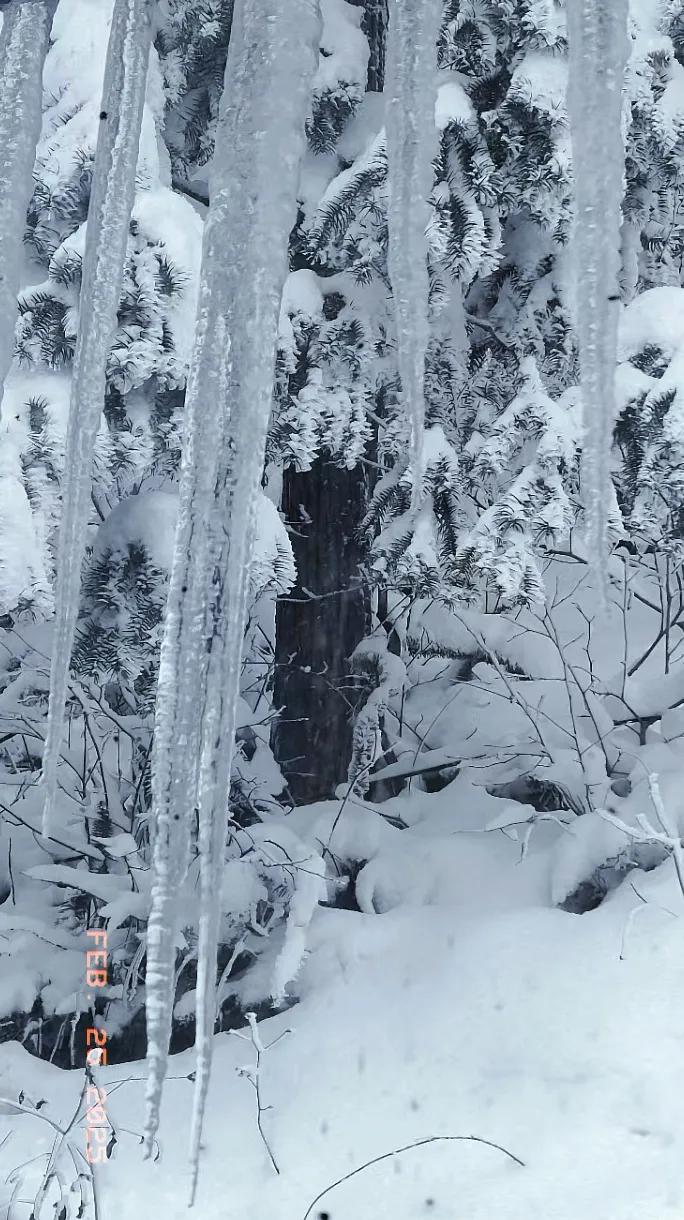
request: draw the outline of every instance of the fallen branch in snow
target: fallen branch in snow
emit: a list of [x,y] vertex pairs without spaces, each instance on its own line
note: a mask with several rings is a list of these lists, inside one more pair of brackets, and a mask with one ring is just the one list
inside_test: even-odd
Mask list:
[[648,781],[651,798],[661,830],[656,829],[645,814],[637,814],[637,826],[630,825],[608,810],[599,810],[600,816],[618,828],[629,838],[638,843],[659,843],[672,857],[680,889],[684,897],[684,850],[678,828],[665,808],[660,791],[657,774],[649,774]]
[[521,1167],[525,1167],[525,1163],[505,1148],[491,1141],[472,1135],[438,1135],[424,1138],[381,1155],[372,1159],[346,1174],[319,1193],[310,1204],[302,1220],[308,1220],[312,1213],[314,1207],[329,1193],[342,1183],[354,1177],[374,1165],[415,1148],[438,1142],[475,1142],[492,1148],[501,1152]]

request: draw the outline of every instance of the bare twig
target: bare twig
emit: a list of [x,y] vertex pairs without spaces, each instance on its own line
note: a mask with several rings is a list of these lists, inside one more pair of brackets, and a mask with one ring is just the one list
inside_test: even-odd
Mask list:
[[312,1201],[302,1219],[308,1220],[312,1213],[315,1206],[329,1193],[344,1182],[358,1175],[370,1167],[384,1161],[416,1148],[438,1142],[475,1142],[492,1148],[501,1152],[507,1157],[521,1167],[525,1167],[525,1163],[505,1148],[493,1142],[474,1135],[443,1135],[424,1138],[381,1155],[372,1159],[341,1177],[323,1190]]
[[250,1082],[255,1091],[257,1114],[257,1126],[263,1143],[276,1174],[281,1174],[263,1127],[262,1115],[273,1107],[263,1105],[261,1095],[261,1070],[263,1054],[289,1033],[290,1029],[285,1030],[266,1046],[262,1043],[255,1013],[250,1011],[246,1015],[250,1031],[249,1036],[238,1031],[230,1031],[233,1035],[251,1043],[255,1053],[255,1065],[241,1067],[237,1069],[238,1073]]

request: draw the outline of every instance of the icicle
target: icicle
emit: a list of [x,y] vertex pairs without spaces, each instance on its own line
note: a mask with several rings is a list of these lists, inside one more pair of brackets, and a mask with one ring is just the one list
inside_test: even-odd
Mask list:
[[435,145],[435,91],[436,47],[442,11],[442,0],[393,0],[390,10],[387,62],[386,109],[389,209],[389,237],[388,266],[395,308],[399,370],[403,397],[411,427],[410,463],[413,477],[413,508],[417,507],[421,498],[422,452],[424,425],[424,374],[428,335],[428,280],[426,231],[429,219],[429,198],[433,184],[432,161]]
[[568,0],[569,70],[568,102],[571,126],[576,206],[574,253],[576,305],[575,310],[580,357],[584,424],[582,486],[587,522],[587,545],[602,598],[606,597],[606,565],[608,553],[608,524],[612,505],[611,456],[615,418],[614,378],[617,355],[621,223],[624,165],[624,147],[621,127],[623,83],[628,54],[628,0]]
[[153,809],[156,825],[152,906],[148,929],[147,1001],[148,1067],[146,1145],[149,1154],[158,1123],[171,1023],[175,950],[174,894],[186,863],[190,816],[197,798],[201,868],[200,931],[197,991],[197,1078],[191,1142],[194,1196],[214,1030],[216,957],[225,851],[227,808],[247,599],[247,584],[253,508],[260,484],[271,404],[281,294],[288,268],[288,237],[295,220],[298,173],[305,146],[304,128],[314,71],[318,29],[316,0],[243,0],[235,9],[214,157],[210,209],[205,229],[196,338],[186,400],[186,436],[181,476],[180,509],[161,657],[153,759]]
[[116,0],[107,54],[99,128],[87,224],[77,341],[72,379],[70,411],[66,442],[63,502],[57,561],[55,633],[52,658],[48,723],[43,758],[42,782],[45,788],[43,830],[46,834],[56,793],[58,762],[64,734],[64,719],[71,653],[78,608],[82,557],[84,553],[95,441],[104,404],[107,358],[116,326],[133,198],[151,38],[152,0]]
[[18,291],[23,257],[23,241],[28,203],[32,192],[36,145],[40,134],[42,113],[42,73],[54,8],[53,0],[15,0],[5,9],[0,40],[0,405],[2,400],[3,385],[12,363]]
[[[226,278],[231,363],[228,394],[229,418],[219,469],[212,527],[217,558],[211,608],[214,637],[209,663],[198,807],[203,850],[201,878],[202,909],[200,924],[197,996],[197,1077],[191,1139],[193,1198],[196,1189],[201,1137],[210,1070],[215,1011],[216,958],[221,909],[229,792],[247,605],[249,557],[254,527],[254,509],[260,486],[272,400],[281,297],[288,270],[288,238],[296,219],[298,177],[305,150],[305,120],[309,105],[320,30],[316,0],[276,0],[267,16],[258,2],[247,0],[235,17],[226,77],[227,103],[220,118],[213,190],[230,202],[226,222],[234,246]],[[275,156],[280,155],[279,174],[272,174]],[[259,209],[250,209],[251,198],[259,199]]]

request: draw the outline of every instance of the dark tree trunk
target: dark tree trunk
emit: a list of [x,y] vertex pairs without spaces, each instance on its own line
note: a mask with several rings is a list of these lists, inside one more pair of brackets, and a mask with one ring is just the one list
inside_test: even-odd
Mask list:
[[350,471],[319,458],[310,472],[285,471],[282,506],[292,531],[291,537],[297,565],[298,583],[291,595],[278,601],[274,706],[284,709],[275,731],[275,752],[294,798],[299,804],[329,797],[345,778],[350,757],[354,692],[349,673],[348,658],[366,633],[368,618],[368,597],[361,580],[359,568],[362,556],[356,533],[366,505],[367,487],[362,467]]
[[385,66],[385,54],[388,19],[388,0],[365,0],[363,24],[363,28],[369,41],[370,53],[368,72],[368,90],[372,92],[382,91],[384,86]]
[[[276,621],[276,667],[274,702],[283,711],[274,731],[274,751],[296,802],[305,803],[332,796],[337,785],[346,779],[351,750],[355,700],[348,659],[367,632],[370,622],[370,597],[359,572],[363,557],[357,531],[367,506],[369,487],[365,469],[360,465],[349,471],[321,458],[308,473],[289,469],[284,472],[282,509],[293,531],[291,535],[299,581],[291,596],[278,602]],[[383,89],[387,22],[387,0],[351,0],[364,10],[363,25],[370,47],[367,89],[375,92]]]

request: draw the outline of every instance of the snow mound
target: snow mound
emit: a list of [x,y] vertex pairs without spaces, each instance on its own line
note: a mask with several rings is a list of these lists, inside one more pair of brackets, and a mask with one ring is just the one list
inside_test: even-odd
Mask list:
[[[177,495],[166,491],[155,490],[131,496],[120,502],[98,529],[94,547],[95,558],[106,552],[123,553],[134,543],[144,545],[153,564],[164,572],[169,572],[172,562],[178,504]],[[286,530],[276,506],[260,492],[255,513],[255,532],[251,563],[251,583],[253,591],[257,593],[272,585],[279,592],[287,592],[295,582],[294,558]]]
[[[624,889],[596,911],[582,918],[532,904],[483,918],[451,907],[394,910],[380,916],[320,908],[314,916],[298,1008],[258,1023],[264,1045],[292,1030],[262,1056],[263,1127],[280,1166],[274,1174],[255,1123],[253,1087],[237,1073],[252,1061],[250,1045],[227,1033],[217,1036],[198,1204],[203,1220],[225,1220],[227,1198],[242,1220],[302,1220],[316,1196],[325,1192],[308,1215],[344,1220],[549,1220],[678,1220],[684,1209],[681,1038],[676,1016],[684,1004],[681,922],[665,911],[682,911],[671,871],[668,866],[639,880],[649,909],[624,932],[635,898]],[[138,1138],[144,1110],[143,1064],[102,1069],[100,1083],[129,1080],[110,1089],[106,1105],[119,1134],[115,1161],[102,1167],[99,1178],[103,1214],[131,1220],[146,1214],[179,1220],[187,1215],[187,1152],[192,1051],[175,1056],[163,1108],[160,1163],[142,1160]],[[54,1121],[69,1121],[82,1085],[82,1071],[64,1072],[33,1058],[16,1043],[0,1046],[0,1091],[47,1101],[43,1112]],[[41,1118],[0,1115],[0,1169],[3,1175],[25,1160],[28,1174],[40,1172],[36,1158],[50,1150],[54,1132]],[[525,1162],[521,1168],[495,1149],[471,1143],[436,1142],[381,1161],[328,1191],[328,1187],[373,1159],[430,1136],[471,1134],[494,1141]]]
[[629,360],[651,345],[660,349],[669,361],[684,343],[684,289],[666,286],[651,289],[637,296],[624,310],[621,321],[619,341],[619,360]]

